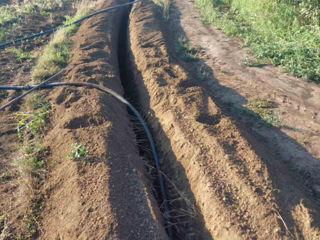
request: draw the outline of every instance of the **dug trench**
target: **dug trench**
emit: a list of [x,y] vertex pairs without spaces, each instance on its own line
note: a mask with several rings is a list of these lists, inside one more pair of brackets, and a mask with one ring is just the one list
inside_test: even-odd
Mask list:
[[227,114],[215,100],[209,92],[194,80],[194,74],[187,68],[179,63],[173,55],[172,44],[168,40],[166,26],[159,8],[151,2],[142,2],[134,5],[130,14],[129,27],[129,43],[130,67],[131,71],[126,88],[147,120],[151,128],[160,152],[162,166],[184,200],[178,204],[188,203],[187,211],[194,209],[193,218],[198,225],[196,230],[192,229],[184,235],[194,239],[316,239],[320,238],[319,221],[320,210],[318,202],[297,174],[290,171],[287,166],[280,161],[279,157],[264,147],[263,142],[250,132],[239,128],[241,125],[235,123],[231,116]]
[[[152,183],[152,188],[159,207],[167,219],[167,230],[170,236],[172,233],[172,239],[190,240],[193,239],[211,239],[209,233],[205,231],[203,218],[195,204],[195,201],[181,166],[177,170],[175,165],[171,165],[171,162],[161,161],[161,173],[164,178],[166,194],[170,212],[166,213],[163,206],[164,203],[162,198],[156,171],[151,153],[150,146],[145,132],[133,114],[130,117],[133,124],[139,151],[147,171],[147,177]],[[120,28],[118,43],[118,58],[121,82],[124,89],[124,95],[145,117],[149,113],[143,108],[139,102],[139,91],[134,81],[134,76],[136,72],[136,68],[131,63],[132,53],[129,44],[128,32],[129,16],[131,11],[131,7],[126,10],[122,17]],[[166,159],[165,155],[161,154],[159,159]],[[156,143],[158,149],[161,149],[160,143]],[[155,134],[157,132],[151,130]]]

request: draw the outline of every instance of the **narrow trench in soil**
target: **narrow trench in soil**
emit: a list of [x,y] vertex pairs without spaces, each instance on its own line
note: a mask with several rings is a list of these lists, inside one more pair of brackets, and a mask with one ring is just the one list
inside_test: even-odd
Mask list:
[[[137,90],[133,81],[133,74],[134,74],[130,65],[129,38],[128,28],[129,26],[129,17],[131,10],[132,6],[129,6],[124,12],[121,19],[119,35],[118,42],[118,60],[121,83],[123,87],[124,91],[124,97],[129,100],[140,113],[140,114],[144,115],[144,113],[139,105],[139,102]],[[136,136],[136,141],[139,151],[140,157],[144,160],[146,165],[147,171],[150,175],[147,178],[151,180],[153,193],[158,205],[159,209],[163,214],[162,203],[163,199],[161,197],[160,189],[154,166],[153,159],[151,151],[147,137],[142,127],[139,123],[134,114],[129,111],[129,116],[132,123],[133,129]]]
[[[128,29],[131,7],[129,7],[123,14],[120,27],[118,43],[118,60],[121,82],[124,89],[124,96],[136,107],[140,114],[145,115],[146,110],[141,107],[139,103],[139,99],[138,90],[134,82],[134,70],[130,60],[129,33]],[[182,210],[186,208],[185,204],[177,202],[177,192],[172,191],[172,187],[166,180],[165,182],[167,189],[167,193],[170,210],[170,221],[174,227],[172,228],[173,232],[173,239],[177,240],[196,239],[209,239],[199,232],[196,234],[194,232],[190,234],[190,229],[199,227],[203,225],[203,223],[195,218],[187,216],[179,217],[174,215],[181,215],[180,206],[182,207]],[[156,176],[153,159],[148,141],[144,131],[136,119],[136,117],[129,112],[130,117],[134,130],[136,136],[136,140],[141,158],[145,161],[146,169],[149,175],[148,176],[152,183],[152,188],[154,196],[157,201],[160,211],[163,212],[161,195],[158,180]],[[169,179],[178,181],[180,179],[172,179],[172,175],[173,171],[171,166],[162,166],[162,170]],[[153,129],[149,130],[153,133]],[[159,142],[155,144],[159,146]],[[174,205],[169,203],[174,202]]]

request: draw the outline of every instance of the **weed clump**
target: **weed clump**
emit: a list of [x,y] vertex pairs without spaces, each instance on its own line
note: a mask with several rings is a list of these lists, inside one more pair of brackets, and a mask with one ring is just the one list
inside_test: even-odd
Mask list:
[[199,48],[196,48],[192,46],[191,45],[187,40],[187,39],[183,37],[179,37],[175,43],[174,44],[175,51],[178,56],[183,60],[186,62],[191,62],[198,61],[198,59],[197,55],[200,50]]
[[278,115],[278,112],[274,109],[277,105],[273,102],[268,100],[256,98],[252,99],[250,99],[248,105],[248,109],[250,110],[254,113],[261,117],[262,120],[266,123],[273,126],[277,127],[281,126],[282,121],[281,120]]

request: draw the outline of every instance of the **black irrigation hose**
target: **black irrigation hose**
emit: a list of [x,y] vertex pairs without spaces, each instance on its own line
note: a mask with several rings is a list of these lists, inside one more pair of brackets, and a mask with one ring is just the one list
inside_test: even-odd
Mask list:
[[[133,113],[136,116],[143,127],[147,136],[152,152],[155,164],[159,182],[161,195],[162,199],[163,199],[164,213],[167,225],[167,230],[169,238],[171,240],[173,239],[172,227],[170,223],[170,217],[168,203],[167,195],[165,189],[164,181],[161,173],[161,169],[157,153],[153,139],[150,131],[146,123],[142,117],[133,105],[120,95],[112,90],[108,88],[95,84],[90,83],[72,82],[74,83],[66,82],[55,82],[47,84],[42,83],[38,85],[16,86],[6,86],[0,85],[0,90],[28,90],[27,92],[16,98],[4,106],[0,107],[0,111],[19,100],[23,97],[35,90],[50,88],[61,86],[68,86],[83,87],[94,88],[99,90],[105,93],[109,94],[118,100],[126,105]],[[64,69],[47,80],[44,82],[47,82],[58,76],[64,72]]]
[[37,85],[36,85],[30,88],[28,88],[29,90],[23,94],[17,97],[10,101],[6,104],[0,107],[0,111],[5,109],[7,107],[15,103],[33,91],[39,88],[40,88],[50,81],[57,78],[58,77],[64,73],[66,71],[63,69],[57,73],[44,81],[41,84]]
[[83,17],[75,21],[68,23],[68,24],[53,28],[37,33],[32,34],[28,36],[22,37],[8,42],[2,43],[0,45],[0,49],[3,48],[8,47],[6,46],[12,45],[25,40],[30,39],[47,34],[53,33],[54,32],[61,28],[64,28],[74,24],[80,23],[86,19],[90,18],[99,14],[104,13],[113,9],[114,9],[126,6],[131,5],[137,2],[142,1],[140,0],[135,0],[135,1],[127,3],[117,5],[98,11]]

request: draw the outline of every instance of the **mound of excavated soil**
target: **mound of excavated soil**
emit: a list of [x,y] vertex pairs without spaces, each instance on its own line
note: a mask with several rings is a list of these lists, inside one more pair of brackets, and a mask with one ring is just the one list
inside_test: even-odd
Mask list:
[[154,132],[155,137],[162,152],[162,164],[177,166],[185,176],[185,184],[190,186],[191,192],[188,197],[195,200],[201,212],[199,216],[206,223],[203,232],[209,231],[213,239],[308,239],[312,240],[320,238],[319,221],[320,210],[315,200],[298,176],[290,172],[282,161],[278,161],[278,156],[264,148],[263,141],[244,129],[239,130],[231,118],[224,114],[223,109],[219,108],[212,97],[192,79],[192,74],[180,66],[171,55],[174,51],[168,49],[165,32],[167,24],[162,24],[161,16],[154,4],[147,2],[135,4],[130,16],[130,45],[132,52],[132,68],[135,72],[135,82],[141,105]]

